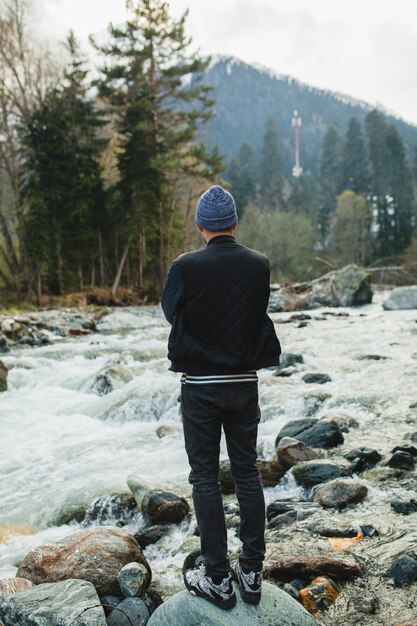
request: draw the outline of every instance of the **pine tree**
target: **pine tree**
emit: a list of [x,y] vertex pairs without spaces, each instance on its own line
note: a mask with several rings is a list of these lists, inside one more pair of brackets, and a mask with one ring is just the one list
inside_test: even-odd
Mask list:
[[227,177],[232,186],[232,192],[234,196],[237,207],[239,217],[243,216],[244,210],[247,205],[255,200],[256,196],[256,177],[257,177],[255,153],[247,142],[241,144],[238,154],[231,162],[228,171]]
[[265,209],[278,209],[283,207],[283,186],[282,163],[277,126],[273,119],[269,118],[266,123],[262,146],[259,173],[259,187],[261,207]]
[[21,128],[23,165],[21,193],[27,207],[25,222],[25,240],[29,255],[36,267],[38,291],[39,296],[44,273],[51,293],[62,293],[66,288],[83,287],[85,263],[93,259],[92,251],[95,241],[95,230],[104,202],[104,195],[100,166],[98,161],[104,142],[96,135],[102,123],[93,101],[87,97],[88,89],[86,74],[74,35],[70,33],[66,43],[70,61],[59,86],[49,91],[42,105],[34,109],[28,122]]
[[366,153],[365,141],[363,136],[360,122],[354,117],[350,120],[343,147],[342,166],[342,172],[341,189],[350,189],[356,193],[367,193],[369,184],[368,165],[368,161]]
[[296,213],[304,213],[310,217],[313,222],[317,222],[317,215],[318,207],[317,196],[308,178],[304,173],[301,176],[297,177],[293,180],[291,191],[287,204],[288,211]]
[[402,252],[411,241],[412,231],[415,225],[415,200],[413,192],[411,173],[406,161],[406,151],[400,135],[393,124],[389,124],[381,112],[374,110],[368,114],[365,121],[366,131],[368,136],[371,171],[371,199],[374,217],[373,228],[376,240],[376,253],[380,256],[388,256]]
[[319,227],[323,244],[327,245],[327,239],[331,224],[331,220],[336,207],[336,199],[341,189],[341,171],[342,139],[340,133],[336,125],[332,124],[329,128],[325,135],[323,140],[320,164],[320,173],[319,178],[320,192]]
[[161,0],[132,0],[127,3],[131,16],[124,25],[116,27],[110,24],[108,29],[109,43],[102,45],[93,42],[97,50],[105,56],[105,63],[100,69],[99,92],[109,106],[110,119],[114,120],[119,139],[117,163],[119,179],[116,190],[121,209],[114,217],[123,249],[122,261],[134,239],[138,242],[139,281],[141,283],[148,257],[156,285],[160,290],[163,282],[175,226],[178,222],[177,194],[184,176],[211,176],[218,171],[218,155],[208,155],[200,145],[196,145],[197,125],[209,119],[212,101],[208,98],[209,88],[201,83],[202,74],[207,65],[197,55],[187,52],[191,40],[185,34],[186,11],[179,19],[172,18],[168,11],[168,3]]

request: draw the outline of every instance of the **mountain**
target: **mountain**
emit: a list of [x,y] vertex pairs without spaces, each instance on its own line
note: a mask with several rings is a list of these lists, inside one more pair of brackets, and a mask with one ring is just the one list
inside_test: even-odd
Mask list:
[[[337,93],[311,87],[288,76],[281,76],[259,65],[251,65],[232,57],[215,57],[204,74],[204,82],[212,87],[211,97],[215,100],[214,117],[205,125],[201,132],[204,142],[208,148],[218,147],[227,164],[236,153],[242,142],[247,141],[257,152],[261,145],[267,119],[271,117],[276,121],[279,131],[285,176],[290,179],[294,160],[294,136],[291,122],[294,110],[298,111],[302,118],[302,127],[300,133],[300,144],[301,164],[305,172],[309,171],[314,179],[317,175],[321,145],[324,134],[331,123],[336,123],[344,135],[351,117],[356,117],[362,122],[369,111],[375,108],[366,103]],[[403,139],[411,158],[417,145],[417,127],[407,123],[399,118],[387,114],[388,119],[395,124]]]

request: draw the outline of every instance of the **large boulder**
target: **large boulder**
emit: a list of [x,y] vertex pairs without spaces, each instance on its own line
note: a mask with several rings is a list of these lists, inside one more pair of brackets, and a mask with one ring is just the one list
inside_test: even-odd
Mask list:
[[203,625],[210,626],[317,626],[317,621],[295,600],[288,594],[272,584],[264,582],[262,586],[262,597],[260,603],[254,606],[242,601],[236,586],[237,604],[233,609],[225,611],[202,599],[192,595],[187,591],[183,591],[174,595],[163,604],[157,608],[147,623],[150,626],[170,626],[174,625],[189,626]]
[[298,435],[302,432],[312,427],[318,422],[318,418],[300,418],[302,419],[291,420],[284,425],[281,429],[276,438],[275,447],[277,447],[280,441],[284,437],[289,437],[298,439]]
[[392,310],[413,309],[417,309],[417,285],[412,286],[400,287],[393,289],[393,290],[383,304],[383,308],[386,310]]
[[7,390],[7,383],[8,369],[0,359],[0,392],[3,392]]
[[[288,469],[285,467],[275,459],[269,460],[258,459],[257,464],[260,474],[262,483],[264,487],[275,487]],[[235,493],[235,483],[231,472],[230,461],[228,460],[223,460],[220,462],[219,475],[219,479],[221,490],[224,495],[229,495]]]
[[0,598],[0,618],[6,626],[49,626],[57,624],[61,626],[106,626],[105,614],[95,589],[91,583],[84,580],[69,579],[58,583],[44,583],[22,592]]
[[321,277],[309,282],[281,286],[276,290],[271,290],[271,296],[269,304],[269,311],[273,312],[302,310],[303,309],[312,309],[324,306],[336,307],[366,304],[372,302],[372,292],[370,284],[370,274],[352,263],[339,270],[330,272]]
[[20,564],[16,576],[29,579],[36,585],[47,582],[55,582],[72,578],[83,579],[92,583],[100,595],[111,595],[120,596],[121,592],[118,580],[118,574],[123,566],[134,561],[141,563],[145,566],[151,576],[151,570],[138,544],[132,535],[117,527],[104,526],[76,532],[58,541],[45,544],[38,547],[27,554]]

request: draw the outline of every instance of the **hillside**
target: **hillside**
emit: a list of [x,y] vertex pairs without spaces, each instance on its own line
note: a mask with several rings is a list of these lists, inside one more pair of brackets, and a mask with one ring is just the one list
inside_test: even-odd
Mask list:
[[[260,148],[266,121],[270,116],[276,121],[280,135],[285,177],[290,177],[294,159],[293,136],[291,121],[294,109],[298,110],[302,118],[301,141],[301,163],[305,171],[310,171],[314,178],[317,172],[319,154],[323,136],[330,124],[335,123],[339,126],[341,133],[345,132],[350,118],[355,116],[362,122],[372,107],[366,103],[332,92],[318,89],[302,83],[290,77],[276,75],[266,68],[248,64],[231,57],[216,57],[206,72],[205,83],[212,86],[213,90],[211,96],[216,101],[213,119],[206,124],[202,133],[206,145],[211,148],[217,145],[227,164],[237,151],[243,141],[247,141],[256,151]],[[417,145],[417,127],[392,116],[387,117],[396,124],[411,156]]]

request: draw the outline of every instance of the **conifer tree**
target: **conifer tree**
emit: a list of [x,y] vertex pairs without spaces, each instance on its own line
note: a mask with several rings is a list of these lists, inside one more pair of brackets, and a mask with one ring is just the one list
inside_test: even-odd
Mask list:
[[231,162],[228,172],[228,178],[232,186],[232,190],[236,203],[239,217],[242,217],[244,210],[247,205],[255,200],[256,196],[256,180],[257,176],[256,165],[256,160],[254,152],[248,143],[245,142],[241,144],[238,154]]
[[389,124],[381,112],[374,110],[368,114],[365,121],[366,131],[368,136],[371,173],[371,198],[374,216],[373,228],[376,239],[376,253],[380,256],[388,256],[402,252],[409,245],[415,223],[415,202],[412,185],[411,173],[407,164],[405,147],[397,130],[393,124]]
[[208,96],[210,89],[201,83],[202,74],[208,63],[188,51],[191,40],[185,33],[186,11],[178,20],[170,17],[168,3],[162,0],[128,0],[127,5],[131,15],[126,23],[117,27],[110,24],[108,30],[108,43],[101,45],[93,41],[96,48],[105,58],[97,85],[109,108],[109,118],[113,120],[119,138],[117,162],[119,180],[116,188],[115,219],[123,249],[122,261],[133,241],[137,242],[140,283],[149,259],[156,286],[161,289],[168,260],[167,249],[171,249],[175,226],[178,222],[177,193],[183,177],[195,175],[210,176],[219,169],[218,155],[208,155],[196,141],[197,125],[209,119],[211,102]]
[[60,85],[48,92],[41,106],[34,108],[28,121],[21,129],[23,165],[21,193],[27,207],[25,222],[25,238],[29,256],[35,264],[37,275],[38,295],[40,295],[43,275],[45,274],[50,291],[61,294],[66,288],[83,287],[85,264],[93,260],[92,250],[95,242],[95,230],[104,206],[104,193],[98,160],[104,141],[97,136],[97,132],[102,123],[93,101],[88,98],[87,74],[74,35],[70,33],[66,44],[70,62]]
[[350,189],[356,193],[367,194],[369,182],[368,169],[368,161],[366,153],[365,141],[362,133],[361,124],[354,116],[350,121],[346,134],[343,148],[342,163],[342,172],[341,189]]
[[288,199],[288,211],[296,213],[304,213],[310,217],[313,222],[317,222],[317,211],[318,207],[317,196],[308,178],[304,173],[302,175],[294,179],[292,186],[290,195]]
[[342,139],[339,130],[336,125],[332,124],[328,129],[323,140],[320,164],[320,172],[319,176],[320,192],[319,227],[323,244],[326,245],[332,217],[336,207],[336,200],[341,188],[341,168],[342,146]]
[[259,173],[259,187],[261,208],[266,209],[279,209],[283,207],[283,185],[282,162],[277,125],[273,119],[269,118],[266,123],[262,146]]

